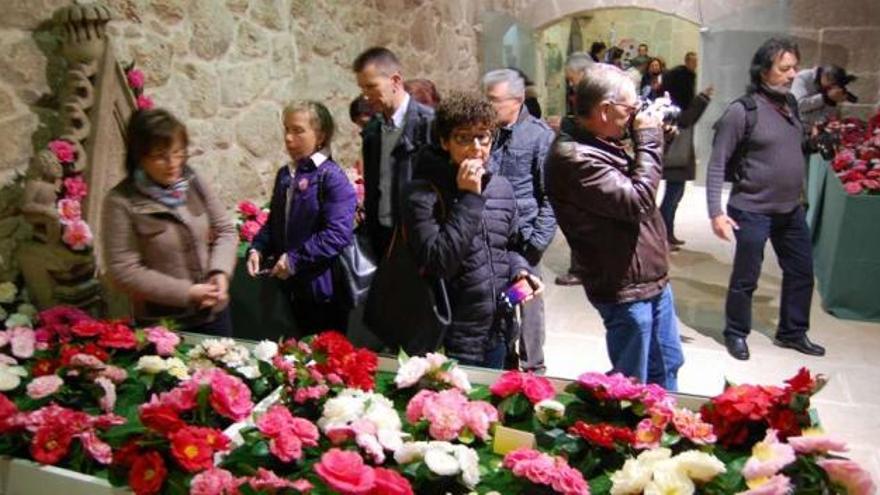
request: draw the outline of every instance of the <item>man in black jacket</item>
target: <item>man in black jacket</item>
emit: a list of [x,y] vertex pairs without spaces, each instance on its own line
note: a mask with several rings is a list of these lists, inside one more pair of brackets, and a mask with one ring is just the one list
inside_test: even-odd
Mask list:
[[[554,144],[546,168],[548,193],[559,223],[577,260],[587,297],[602,316],[606,329],[606,343],[614,371],[673,390],[677,390],[677,373],[684,360],[678,332],[672,293],[668,277],[668,251],[665,228],[655,201],[662,170],[663,135],[660,117],[648,112],[638,112],[636,89],[631,79],[619,68],[605,64],[594,64],[578,86],[575,110],[578,128],[574,136],[562,134]],[[626,152],[621,141],[630,125],[633,129],[634,157]]]
[[[498,136],[493,144],[489,165],[489,170],[506,178],[513,185],[518,213],[518,238],[514,247],[529,263],[532,272],[541,276],[540,259],[555,235],[556,221],[544,188],[544,164],[555,134],[547,124],[531,115],[524,107],[525,83],[522,77],[513,70],[503,69],[489,72],[483,77],[483,89],[498,115]],[[543,300],[539,299],[523,307],[519,352],[521,369],[541,373],[545,370],[543,348],[545,337]]]
[[363,95],[371,105],[378,107],[381,111],[365,127],[362,133],[365,195],[364,203],[366,229],[375,253],[379,255],[385,252],[390,242],[394,227],[399,223],[403,187],[412,179],[412,158],[420,148],[431,143],[431,127],[434,117],[432,109],[415,101],[404,89],[400,62],[391,51],[382,47],[373,47],[360,54],[353,63],[353,68]]
[[479,95],[470,93],[451,93],[438,105],[436,122],[439,146],[425,147],[416,158],[416,175],[408,190],[404,219],[409,246],[418,265],[425,275],[441,278],[446,282],[452,310],[452,321],[444,337],[445,352],[460,363],[495,368],[502,368],[507,348],[504,316],[500,311],[499,298],[512,281],[527,278],[538,296],[543,287],[539,279],[529,272],[529,264],[510,246],[515,246],[519,236],[516,202],[512,185],[503,177],[486,171],[495,125],[495,113],[490,103]]

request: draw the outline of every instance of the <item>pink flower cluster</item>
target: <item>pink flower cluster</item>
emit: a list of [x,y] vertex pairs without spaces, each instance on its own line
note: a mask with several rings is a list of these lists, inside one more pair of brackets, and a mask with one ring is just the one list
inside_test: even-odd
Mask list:
[[323,482],[327,484],[329,488],[345,495],[412,495],[413,491],[409,482],[406,478],[396,471],[384,468],[374,468],[366,465],[358,453],[333,448],[323,454],[319,463],[315,464],[314,470]]
[[283,462],[293,462],[301,459],[303,454],[302,450],[303,446],[318,446],[319,432],[316,426],[306,419],[294,417],[287,408],[281,405],[274,405],[257,422],[257,428],[264,435],[269,438],[269,451]]
[[60,163],[65,164],[73,163],[76,159],[76,150],[74,146],[70,141],[63,139],[57,139],[52,141],[48,144],[48,148],[52,151],[55,156]]
[[823,459],[816,462],[828,475],[830,480],[834,483],[845,488],[848,495],[870,495],[876,493],[877,488],[872,479],[871,475],[856,463],[850,460],[840,459]]
[[566,460],[560,457],[556,457],[528,448],[521,448],[507,454],[503,461],[503,467],[511,470],[515,476],[524,478],[534,484],[550,487],[556,492],[566,495],[589,495],[590,491],[588,485],[579,471],[569,466]]
[[241,240],[251,243],[268,219],[268,213],[262,210],[254,203],[250,201],[242,201],[238,204],[239,222],[239,232]]
[[195,408],[200,388],[204,386],[210,388],[209,403],[218,414],[233,421],[240,421],[249,416],[253,408],[250,390],[242,380],[217,368],[213,368],[198,371],[189,379],[170,391],[158,395],[154,395],[149,403],[141,406],[141,414],[146,409],[151,409],[167,407],[178,413],[186,412]]
[[6,347],[7,343],[10,347],[10,352],[14,357],[25,359],[33,357],[36,346],[36,333],[33,329],[26,327],[14,327],[8,330],[0,331],[0,348]]
[[180,337],[175,333],[162,326],[156,326],[144,329],[144,333],[148,342],[152,343],[155,347],[158,355],[163,356],[172,356],[176,347],[181,341]]
[[247,485],[253,490],[262,493],[273,493],[284,490],[292,489],[302,493],[309,493],[313,488],[312,484],[306,479],[300,479],[293,481],[280,477],[270,470],[260,467],[254,476],[237,478],[227,470],[215,467],[204,471],[196,475],[191,481],[189,494],[194,495],[238,495],[240,492],[239,488],[243,485]]
[[496,382],[491,385],[490,390],[494,395],[504,398],[519,393],[523,393],[532,404],[555,398],[556,392],[552,382],[548,379],[544,377],[536,375],[530,372],[526,373],[517,371],[507,371],[500,376]]
[[602,373],[588,372],[579,376],[577,382],[582,388],[590,391],[599,401],[632,401],[639,400],[649,406],[660,403],[667,403],[671,400],[666,394],[665,390],[655,384],[644,385],[639,383],[634,379],[627,377],[620,373],[608,375]]
[[635,447],[641,449],[653,449],[659,447],[662,436],[668,425],[672,424],[677,432],[683,437],[698,445],[714,444],[717,440],[712,425],[702,420],[700,415],[687,409],[672,407],[667,407],[667,403],[658,403],[648,408],[648,417],[640,421],[635,429],[636,439]]
[[434,440],[450,441],[459,437],[466,429],[485,442],[490,436],[490,426],[499,421],[498,411],[490,403],[483,401],[470,401],[459,389],[450,389],[439,392],[423,389],[418,392],[409,402],[406,409],[406,418],[410,423],[415,424],[425,419],[429,425],[429,434]]
[[141,70],[137,69],[131,69],[126,74],[129,87],[133,89],[139,89],[143,88],[145,80],[145,75]]
[[27,385],[27,393],[30,398],[38,400],[49,396],[60,390],[64,383],[63,379],[56,375],[48,375],[35,378]]

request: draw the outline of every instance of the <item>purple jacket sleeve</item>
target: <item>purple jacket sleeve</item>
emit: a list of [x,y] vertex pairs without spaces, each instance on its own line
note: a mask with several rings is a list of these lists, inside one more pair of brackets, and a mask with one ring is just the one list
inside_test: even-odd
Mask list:
[[289,266],[291,273],[296,273],[307,266],[327,261],[339,255],[345,247],[351,244],[353,237],[354,220],[356,204],[356,194],[353,186],[343,172],[339,168],[327,173],[323,180],[323,198],[316,230],[305,242],[301,248],[287,252]]

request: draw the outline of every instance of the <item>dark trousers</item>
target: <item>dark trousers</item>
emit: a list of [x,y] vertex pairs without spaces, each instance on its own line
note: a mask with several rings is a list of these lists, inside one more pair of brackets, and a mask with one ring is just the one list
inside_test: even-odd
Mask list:
[[196,325],[190,326],[183,329],[186,332],[202,334],[220,337],[232,337],[233,330],[230,307],[228,306],[221,311],[210,321]]
[[751,329],[752,296],[758,284],[766,241],[770,239],[783,273],[779,321],[776,337],[782,339],[796,338],[808,331],[811,302],[814,283],[810,235],[805,219],[803,207],[799,206],[789,213],[777,214],[763,214],[744,211],[728,205],[728,214],[740,227],[735,231],[736,243],[734,262],[727,295],[725,336],[746,337]]
[[370,245],[377,260],[381,260],[386,254],[392,240],[394,229],[382,226],[375,226],[368,230],[368,234]]
[[298,338],[329,330],[336,330],[343,334],[347,332],[350,308],[343,304],[335,301],[324,303],[318,303],[302,298],[292,300],[292,311],[297,330]]
[[[543,346],[545,341],[545,314],[543,296],[534,298],[522,305],[522,319],[519,346],[520,366],[522,370],[543,373],[545,369]],[[542,278],[542,272],[539,262],[529,267],[537,277]]]
[[674,238],[674,222],[677,209],[680,202],[684,194],[686,181],[672,181],[666,180],[666,187],[663,199],[659,209],[665,224],[668,238]]

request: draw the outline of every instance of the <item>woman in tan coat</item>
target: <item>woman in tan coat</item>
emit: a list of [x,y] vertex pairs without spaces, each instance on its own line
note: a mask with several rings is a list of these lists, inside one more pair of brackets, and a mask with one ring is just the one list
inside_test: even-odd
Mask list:
[[232,330],[229,308],[228,283],[234,267],[237,235],[224,207],[206,181],[200,179],[186,163],[188,138],[185,126],[166,110],[155,109],[136,112],[129,122],[127,133],[126,178],[110,191],[105,200],[102,222],[103,255],[111,278],[131,298],[134,317],[138,324],[150,324],[164,318],[177,320],[181,330],[214,335],[231,336]]

